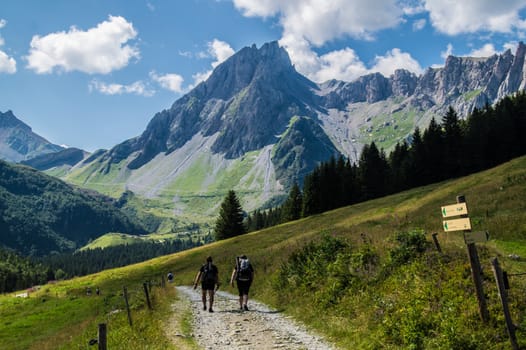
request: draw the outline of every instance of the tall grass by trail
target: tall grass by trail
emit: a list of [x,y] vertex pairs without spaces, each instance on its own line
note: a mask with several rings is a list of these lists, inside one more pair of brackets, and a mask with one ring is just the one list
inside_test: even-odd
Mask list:
[[[522,347],[526,346],[526,300],[524,296],[526,277],[518,274],[526,271],[526,157],[478,174],[416,189],[325,213],[142,263],[45,286],[26,299],[14,298],[14,294],[0,296],[0,349],[86,349],[88,340],[95,337],[98,323],[105,322],[108,326],[108,349],[171,349],[194,346],[191,340],[177,339],[183,345],[173,345],[163,329],[171,313],[170,305],[178,298],[173,288],[152,287],[153,310],[148,310],[140,293],[131,293],[130,301],[134,324],[129,327],[122,294],[123,285],[139,292],[145,280],[159,281],[169,270],[175,273],[175,284],[190,284],[197,270],[208,255],[212,255],[220,271],[222,288],[229,289],[228,282],[236,255],[247,254],[256,268],[256,276],[251,295],[300,320],[345,349],[502,349],[510,347],[489,262],[490,257],[498,256],[502,266],[511,275],[509,297],[513,320],[519,327],[517,336]],[[454,203],[456,195],[465,195],[474,231],[489,230],[491,241],[478,245],[490,318],[486,325],[480,321],[464,242],[460,232],[443,233],[440,206]],[[432,232],[437,232],[444,254],[438,254],[430,243]],[[101,296],[85,296],[87,286],[101,288]],[[306,271],[295,274],[289,271],[298,264]],[[189,328],[183,312],[180,325]],[[336,245],[325,247],[325,240],[334,241]],[[426,244],[420,246],[418,237],[423,237]],[[400,239],[415,234],[415,239]]]

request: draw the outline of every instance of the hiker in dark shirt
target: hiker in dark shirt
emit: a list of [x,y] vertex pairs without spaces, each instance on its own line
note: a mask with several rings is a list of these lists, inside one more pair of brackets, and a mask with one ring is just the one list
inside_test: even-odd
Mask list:
[[254,270],[246,255],[240,257],[236,257],[236,264],[232,273],[230,282],[232,287],[234,287],[234,279],[237,283],[239,295],[239,299],[240,309],[243,310],[248,311],[248,296],[250,287],[254,278]]
[[207,300],[207,294],[208,292],[209,306],[208,311],[213,312],[214,293],[219,287],[218,270],[216,266],[212,262],[212,258],[213,257],[209,256],[206,261],[205,265],[202,265],[194,280],[194,289],[196,289],[199,281],[201,281],[202,293],[203,310],[207,310],[206,304]]

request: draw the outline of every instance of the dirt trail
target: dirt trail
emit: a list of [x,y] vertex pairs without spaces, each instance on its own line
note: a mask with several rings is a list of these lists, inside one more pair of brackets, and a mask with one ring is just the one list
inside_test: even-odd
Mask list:
[[202,306],[200,289],[195,290],[187,286],[180,286],[176,288],[182,297],[191,303],[193,318],[193,336],[203,349],[264,349],[314,349],[327,350],[336,348],[329,344],[320,337],[312,334],[289,318],[263,304],[250,300],[249,305],[250,311],[240,311],[238,297],[229,293],[220,291],[216,293],[214,305],[214,314],[203,310]]

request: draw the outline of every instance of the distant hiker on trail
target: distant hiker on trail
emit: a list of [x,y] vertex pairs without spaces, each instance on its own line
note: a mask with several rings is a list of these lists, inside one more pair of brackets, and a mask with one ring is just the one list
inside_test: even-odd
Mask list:
[[168,282],[171,283],[173,282],[173,279],[174,277],[172,272],[169,272],[167,275]]
[[239,294],[239,299],[240,309],[243,310],[248,311],[248,296],[250,287],[254,278],[254,270],[249,260],[246,255],[240,257],[236,257],[236,264],[232,273],[230,282],[233,288],[234,284],[234,280],[236,280]]
[[202,290],[202,294],[203,310],[207,310],[206,304],[207,298],[207,293],[208,291],[209,302],[209,306],[208,311],[213,312],[214,293],[219,287],[218,269],[212,262],[212,258],[210,255],[207,259],[205,264],[201,266],[199,271],[194,280],[194,289],[196,289],[199,281],[201,281]]

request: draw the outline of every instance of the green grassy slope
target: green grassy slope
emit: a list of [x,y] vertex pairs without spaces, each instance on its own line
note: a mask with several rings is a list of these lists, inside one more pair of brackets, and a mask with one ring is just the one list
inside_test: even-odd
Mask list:
[[109,233],[99,237],[83,247],[79,250],[100,248],[104,248],[112,246],[122,245],[146,242],[159,243],[166,241],[172,241],[176,239],[181,239],[188,238],[189,234],[170,233],[162,234],[134,235],[125,234],[121,233]]
[[[489,262],[490,257],[499,256],[502,267],[511,274],[526,272],[526,259],[510,259],[509,254],[526,255],[526,156],[493,169],[470,176],[417,189],[325,213],[297,221],[142,263],[44,287],[27,299],[14,298],[10,295],[0,296],[0,348],[19,349],[84,348],[89,339],[96,336],[96,327],[99,322],[107,322],[109,329],[108,347],[112,349],[146,348],[153,349],[180,348],[171,345],[162,330],[170,312],[169,304],[177,297],[172,288],[153,288],[154,297],[153,311],[148,311],[140,295],[141,282],[146,279],[159,280],[169,269],[175,273],[177,284],[190,284],[198,268],[207,255],[212,255],[219,268],[223,288],[228,289],[227,283],[235,256],[244,253],[250,257],[256,268],[256,280],[253,287],[253,297],[268,303],[323,333],[340,347],[348,349],[500,349],[509,348],[504,321]],[[329,282],[337,280],[332,272],[311,286],[311,290],[284,289],[279,278],[282,266],[288,262],[289,256],[310,242],[327,235],[343,240],[353,248],[353,259],[363,252],[364,236],[378,256],[379,262],[356,282],[333,292],[336,298],[327,300]],[[489,230],[492,238],[488,243],[477,245],[484,272],[484,285],[491,321],[485,325],[480,321],[462,234],[458,232],[443,233],[440,206],[454,203],[456,195],[465,194],[474,231]],[[413,260],[387,269],[389,254],[397,244],[392,238],[397,232],[425,231],[429,242],[431,233],[437,232],[444,254],[440,256],[431,246],[427,252]],[[522,329],[526,329],[525,277],[510,277],[509,301],[513,319]],[[136,320],[133,327],[128,326],[121,296],[123,284],[133,291],[132,308]],[[96,298],[84,296],[84,291],[87,285],[101,287],[104,296]],[[517,336],[522,347],[526,345],[526,333],[518,329]],[[182,326],[189,314],[183,313],[179,316]],[[192,347],[191,338],[182,345]]]

